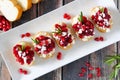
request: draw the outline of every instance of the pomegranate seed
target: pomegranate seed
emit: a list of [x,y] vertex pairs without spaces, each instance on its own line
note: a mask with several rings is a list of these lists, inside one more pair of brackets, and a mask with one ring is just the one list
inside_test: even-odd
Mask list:
[[21,73],[23,73],[23,69],[21,67],[19,70],[19,73],[23,74]]
[[100,41],[104,41],[104,38],[101,36],[99,37]]
[[24,75],[28,74],[28,71],[27,70],[23,70],[21,67],[19,70],[20,75],[21,74],[26,74]]
[[24,38],[25,36],[25,34],[21,34],[21,38]]
[[27,70],[23,70],[23,74],[26,74],[24,75],[28,74],[28,71]]
[[95,70],[98,72],[101,71],[101,70],[98,66]]
[[92,65],[88,62],[87,62],[84,64],[88,67],[90,67]]
[[94,40],[96,41],[100,41],[99,38],[100,37],[95,37]]
[[87,71],[86,68],[82,67],[81,69],[82,73],[85,73]]
[[89,73],[88,76],[89,79],[92,79],[93,78],[93,74],[91,73]]
[[26,37],[30,37],[32,35],[28,32],[24,35],[26,35]]
[[4,16],[0,16],[0,30],[4,31],[8,31],[11,27],[10,23]]
[[82,77],[85,75],[83,73],[79,73],[79,76]]
[[97,77],[100,77],[101,76],[101,72],[99,72],[101,71],[97,72]]
[[62,53],[60,52],[58,52],[57,57],[58,60],[61,60],[62,57]]
[[92,70],[93,70],[95,69],[91,66],[87,69]]
[[68,14],[66,12],[63,16],[65,19],[70,20],[71,18],[72,17]]

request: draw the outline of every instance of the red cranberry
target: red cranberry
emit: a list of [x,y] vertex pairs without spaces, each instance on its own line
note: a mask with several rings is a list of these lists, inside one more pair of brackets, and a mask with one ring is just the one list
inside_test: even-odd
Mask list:
[[57,57],[58,60],[61,60],[62,58],[62,53],[60,52],[58,52]]

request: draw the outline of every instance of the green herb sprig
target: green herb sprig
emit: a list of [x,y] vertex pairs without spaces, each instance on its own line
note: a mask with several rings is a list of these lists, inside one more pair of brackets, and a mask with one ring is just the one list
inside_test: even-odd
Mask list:
[[114,66],[113,64],[112,70],[113,69],[112,73],[110,75],[110,80],[113,80],[113,78],[116,78],[120,69],[120,55],[110,55],[106,57],[105,63],[109,65],[110,66],[111,65],[116,61],[118,61],[118,64],[117,62]]
[[55,30],[56,31],[51,33],[56,33],[61,34],[62,32],[63,31],[59,28],[58,28]]
[[99,8],[101,12],[104,12],[104,8],[102,7],[100,8]]
[[32,41],[36,44],[38,44],[40,42],[36,39],[31,38]]
[[83,22],[83,14],[81,10],[80,16],[78,18],[79,21],[82,22]]

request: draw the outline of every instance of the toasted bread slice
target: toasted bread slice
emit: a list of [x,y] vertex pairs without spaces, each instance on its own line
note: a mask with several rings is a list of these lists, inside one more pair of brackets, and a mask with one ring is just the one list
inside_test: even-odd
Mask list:
[[[74,17],[72,23],[72,28],[76,34],[79,39],[83,41],[87,41],[91,40],[94,36],[95,32],[94,29],[94,25],[87,17],[82,14],[82,11],[81,14]],[[82,21],[78,19],[81,17],[82,19]]]
[[32,0],[17,0],[18,3],[22,6],[23,10],[24,11],[25,11],[31,8],[32,6]]
[[[34,63],[35,58],[34,51],[32,48],[31,44],[24,41],[20,41],[22,42],[18,42],[13,48],[13,53],[16,59],[21,65],[25,65],[30,66]],[[26,51],[27,49],[27,53]],[[21,61],[21,59],[22,59],[22,60]],[[22,61],[24,62],[21,62]]]
[[[42,58],[46,59],[52,57],[55,54],[55,44],[54,41],[52,40],[52,37],[50,36],[50,33],[47,32],[43,32],[43,31],[40,32],[36,34],[36,35],[33,37],[33,41],[34,43],[33,44],[35,49],[35,52]],[[41,40],[41,39],[38,40],[38,39],[40,36],[46,37],[47,39],[44,40],[44,39]],[[49,47],[50,49],[48,50],[48,47],[47,46],[49,45]],[[43,42],[47,42],[47,44]],[[51,45],[53,45],[52,47]],[[36,50],[36,48],[38,49]],[[48,52],[46,52],[47,50]],[[37,41],[37,43],[36,42]],[[49,44],[47,45],[47,44]],[[43,44],[42,43],[43,43]],[[52,48],[52,49],[51,48]],[[51,49],[51,50],[50,49]],[[50,51],[49,50],[50,50]],[[45,53],[46,52],[46,53]]]
[[41,1],[42,0],[32,0],[32,3],[35,4]]
[[18,20],[21,16],[23,11],[21,6],[18,4],[16,0],[0,0],[0,8],[1,12],[6,18],[7,19],[10,21],[14,21]]
[[[71,30],[71,29],[68,27],[69,26],[62,22],[62,23],[55,24],[52,29],[53,32],[52,32],[52,35],[55,40],[57,44],[61,49],[63,49],[63,50],[68,50],[69,49],[72,48],[73,44],[75,43],[75,39]],[[59,30],[62,30],[59,32]],[[58,25],[59,27],[56,26]],[[64,30],[63,29],[64,28]],[[60,37],[60,36],[62,36]],[[56,28],[57,27],[57,28]],[[65,29],[66,29],[66,30]],[[63,40],[64,39],[64,40]],[[64,45],[65,44],[65,45]]]
[[[108,28],[106,27],[101,26],[101,27],[93,20],[94,23],[98,31],[99,30],[101,32],[106,33],[104,32],[109,32],[111,30],[113,22],[112,23],[112,18],[111,17],[112,17],[110,13],[110,11],[108,11],[109,10],[105,7],[99,6],[92,8],[91,13],[91,17],[97,13],[100,9],[103,9],[104,12],[105,8],[107,9],[108,13],[107,11],[108,15],[110,15],[110,17],[109,21],[105,22],[110,25],[109,26]],[[104,18],[99,17],[101,18],[98,19],[103,19],[104,22]],[[105,12],[101,13],[104,14],[105,17]],[[102,17],[103,17],[103,16],[102,15]]]

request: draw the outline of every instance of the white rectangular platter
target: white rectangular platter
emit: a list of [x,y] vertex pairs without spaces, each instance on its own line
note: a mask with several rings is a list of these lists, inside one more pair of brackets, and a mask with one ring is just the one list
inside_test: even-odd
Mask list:
[[[0,52],[7,66],[13,80],[32,80],[49,72],[67,64],[76,60],[91,53],[107,46],[116,42],[120,40],[120,14],[115,5],[113,0],[76,0],[72,2],[51,12],[44,15],[26,23],[15,28],[5,33],[1,33],[0,36]],[[16,61],[12,54],[12,49],[14,45],[18,42],[22,40],[28,41],[32,41],[31,40],[30,38],[21,39],[20,35],[24,33],[29,32],[34,34],[40,31],[51,31],[51,28],[55,23],[63,21],[64,22],[70,23],[71,22],[64,19],[63,20],[63,15],[64,13],[68,13],[74,16],[79,14],[81,10],[85,14],[83,15],[90,16],[90,9],[96,6],[103,6],[107,7],[110,11],[113,19],[113,26],[110,33],[99,33],[97,30],[95,36],[101,35],[102,36],[105,38],[105,41],[101,42],[96,42],[93,40],[86,42],[78,41],[78,39],[72,49],[66,51],[60,50],[62,49],[57,48],[57,51],[61,51],[63,53],[63,57],[60,61],[56,59],[56,56],[46,60],[40,59],[37,55],[36,58],[35,63],[30,67],[26,66],[22,66],[16,62]],[[21,66],[22,67],[30,71],[31,72],[27,75],[21,75],[18,71],[18,70]]]

